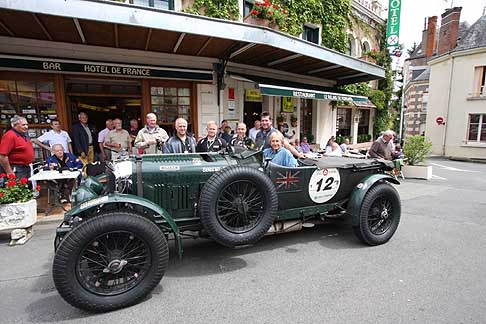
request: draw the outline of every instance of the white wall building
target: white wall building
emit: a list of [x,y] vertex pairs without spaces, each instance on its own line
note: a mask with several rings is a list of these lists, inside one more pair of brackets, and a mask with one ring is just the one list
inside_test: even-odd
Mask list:
[[[426,129],[426,136],[433,142],[433,153],[450,157],[480,159],[486,159],[486,16],[482,16],[477,22],[472,25],[458,42],[457,48],[428,62],[431,70],[430,79],[430,87]],[[439,116],[445,122],[439,125],[436,121]]]

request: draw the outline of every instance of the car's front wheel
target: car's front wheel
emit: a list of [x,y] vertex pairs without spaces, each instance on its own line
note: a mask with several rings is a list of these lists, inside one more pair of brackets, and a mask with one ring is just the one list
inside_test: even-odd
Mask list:
[[394,234],[400,222],[401,206],[399,195],[395,188],[391,185],[387,183],[378,183],[368,190],[364,198],[360,210],[359,225],[353,228],[356,235],[361,241],[369,245],[379,245],[387,242]]
[[151,292],[163,277],[168,261],[169,253],[167,241],[159,228],[152,222],[144,217],[126,212],[107,212],[82,223],[72,230],[60,243],[55,255],[53,266],[53,277],[56,288],[62,297],[73,306],[83,309],[96,312],[109,311],[134,304]]

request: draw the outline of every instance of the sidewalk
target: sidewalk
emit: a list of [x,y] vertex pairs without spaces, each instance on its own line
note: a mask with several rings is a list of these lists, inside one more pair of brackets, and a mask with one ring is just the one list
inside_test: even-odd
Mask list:
[[[52,208],[48,215],[46,217],[45,212],[47,208],[47,193],[45,190],[41,190],[41,196],[37,200],[37,224],[41,223],[52,222],[61,222],[64,216],[65,211],[60,207],[56,207]],[[63,204],[64,208],[68,211],[71,207],[71,203],[65,203],[67,204]]]

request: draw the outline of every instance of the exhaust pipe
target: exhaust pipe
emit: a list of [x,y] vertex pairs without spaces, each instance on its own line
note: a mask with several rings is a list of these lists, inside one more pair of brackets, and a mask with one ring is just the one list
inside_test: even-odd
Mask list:
[[298,220],[292,220],[290,221],[280,221],[274,222],[268,231],[265,235],[271,235],[284,233],[296,231],[300,231],[303,227],[303,225],[302,221]]

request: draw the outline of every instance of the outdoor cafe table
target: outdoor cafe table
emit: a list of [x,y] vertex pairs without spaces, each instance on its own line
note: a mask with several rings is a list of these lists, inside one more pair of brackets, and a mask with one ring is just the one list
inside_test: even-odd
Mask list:
[[[57,180],[62,180],[77,179],[81,172],[77,170],[74,171],[64,170],[61,173],[57,170],[42,170],[28,179],[31,181],[47,181],[49,184],[47,201],[48,207],[45,212],[46,217],[54,207],[61,207],[65,212],[66,210],[59,202],[59,193],[61,189],[60,187],[61,183]],[[50,202],[50,195],[51,187],[54,192],[53,203]],[[77,182],[76,180],[75,185],[76,187]]]

